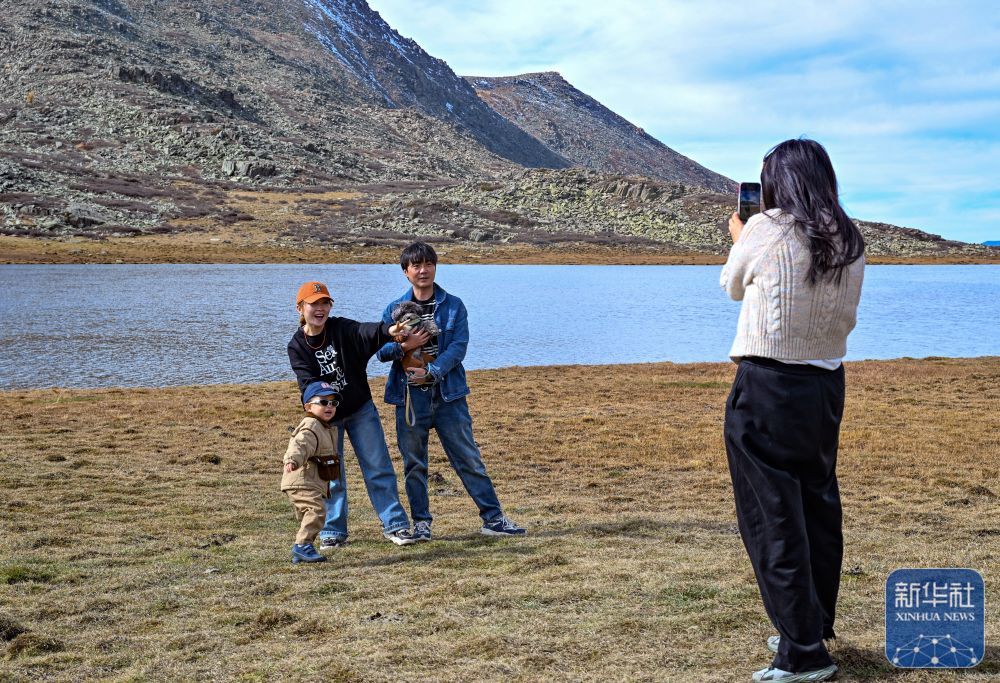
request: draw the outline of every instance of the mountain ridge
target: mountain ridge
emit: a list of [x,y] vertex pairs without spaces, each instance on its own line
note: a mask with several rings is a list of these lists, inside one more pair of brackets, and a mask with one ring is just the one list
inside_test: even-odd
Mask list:
[[[258,237],[265,244],[394,244],[417,237],[466,244],[609,242],[682,251],[716,242],[697,236],[723,233],[732,182],[680,155],[551,72],[496,79],[478,88],[390,27],[362,0],[48,0],[8,6],[0,22],[0,234],[53,239],[205,234],[233,230]],[[675,214],[641,202],[663,194],[662,184],[682,183],[684,196],[717,193],[695,214]],[[507,188],[509,195],[472,192],[444,197],[453,184]],[[906,249],[942,251],[932,237],[909,234]],[[525,182],[531,206],[505,205]],[[568,222],[540,217],[554,207],[566,214]],[[620,197],[601,188],[619,185],[636,194]],[[498,112],[515,103],[534,117]],[[558,197],[581,197],[579,205],[550,202]],[[589,166],[610,177],[588,176],[578,169]],[[605,223],[628,219],[628,231]],[[519,78],[525,94],[508,93]],[[540,82],[550,94],[541,98]]]
[[684,181],[718,191],[735,191],[737,183],[710,170],[675,151],[585,93],[575,88],[559,72],[547,71],[500,77],[464,76],[475,89],[480,98],[500,114],[528,132],[577,166],[612,173],[630,173],[668,181]]

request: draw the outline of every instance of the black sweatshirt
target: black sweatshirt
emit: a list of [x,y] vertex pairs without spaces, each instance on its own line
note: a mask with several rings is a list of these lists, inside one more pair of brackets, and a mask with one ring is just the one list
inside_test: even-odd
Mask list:
[[321,381],[329,383],[342,397],[334,419],[338,420],[349,416],[372,398],[366,372],[369,359],[385,344],[392,340],[386,323],[363,323],[340,317],[330,317],[325,324],[324,332],[319,335],[307,337],[300,326],[287,345],[288,356],[299,385],[300,396],[310,382]]

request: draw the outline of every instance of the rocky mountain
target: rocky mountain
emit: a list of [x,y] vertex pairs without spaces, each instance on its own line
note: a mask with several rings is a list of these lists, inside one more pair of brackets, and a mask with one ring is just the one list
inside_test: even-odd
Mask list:
[[[426,53],[414,41],[401,37],[361,0],[191,0],[146,2],[137,0],[47,0],[15,8],[13,17],[3,17],[4,31],[10,38],[6,72],[13,87],[38,94],[89,95],[80,82],[81,77],[100,93],[114,97],[126,107],[150,93],[162,108],[191,105],[202,114],[256,124],[274,136],[298,132],[333,138],[345,122],[351,135],[357,133],[356,122],[372,124],[364,107],[387,109],[410,108],[470,136],[489,151],[523,166],[564,167],[567,162],[484,105],[469,86],[444,63]],[[327,108],[346,109],[356,121],[316,120]],[[406,142],[381,132],[376,140],[391,148]],[[34,78],[16,78],[28,71]]]
[[8,222],[48,231],[84,230],[103,225],[130,231],[149,229],[174,220],[218,215],[197,198],[216,181],[228,179],[307,184],[488,175],[517,166],[566,167],[567,161],[487,107],[464,80],[413,42],[400,36],[361,0],[42,0],[30,3],[5,3],[0,29],[0,204]]
[[497,78],[466,76],[467,80],[487,104],[510,121],[531,134],[570,161],[573,166],[611,173],[633,174],[666,181],[677,181],[721,192],[736,190],[733,181],[706,168],[673,150],[570,84],[557,72],[544,72]]
[[[238,232],[262,245],[396,244],[421,234],[429,239],[480,244],[597,242],[663,249],[716,251],[725,241],[724,223],[733,183],[667,148],[551,73],[504,79],[464,79],[387,25],[363,0],[35,0],[4,3],[0,21],[0,234],[62,239]],[[910,235],[903,241],[909,245],[941,244]]]
[[[306,32],[314,36],[357,83],[366,88],[390,108],[411,107],[467,133],[491,152],[523,166],[566,167],[567,162],[521,129],[484,107],[474,91],[441,60],[430,56],[413,40],[402,37],[362,0],[304,0]],[[295,1],[282,3],[288,12],[297,5]]]

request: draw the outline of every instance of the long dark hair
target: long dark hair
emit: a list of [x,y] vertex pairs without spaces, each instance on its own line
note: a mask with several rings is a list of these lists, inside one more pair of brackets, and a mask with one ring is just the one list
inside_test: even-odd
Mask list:
[[775,146],[765,155],[761,174],[762,198],[765,209],[777,208],[794,217],[796,229],[808,240],[812,261],[807,276],[811,283],[828,274],[839,282],[842,269],[862,256],[865,248],[864,240],[859,230],[840,205],[836,176],[830,159],[824,147],[816,141],[800,138],[785,141]]

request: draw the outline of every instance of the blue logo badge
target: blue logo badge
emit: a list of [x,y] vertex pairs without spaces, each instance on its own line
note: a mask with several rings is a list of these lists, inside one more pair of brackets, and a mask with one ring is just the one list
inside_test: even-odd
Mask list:
[[985,650],[985,594],[983,577],[973,569],[948,568],[944,569],[899,569],[892,572],[886,581],[885,602],[886,626],[886,658],[895,666],[905,668],[969,668],[980,664]]

